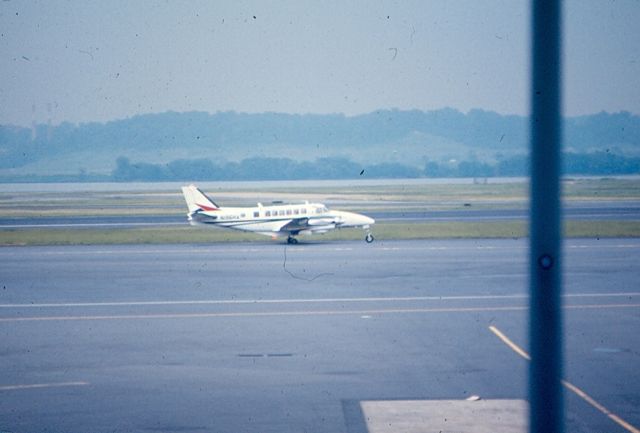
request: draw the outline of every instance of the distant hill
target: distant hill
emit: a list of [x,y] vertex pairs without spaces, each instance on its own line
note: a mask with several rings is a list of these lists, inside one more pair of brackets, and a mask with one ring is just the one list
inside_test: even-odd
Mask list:
[[[481,110],[472,110],[466,114],[449,108],[432,111],[418,111],[382,110],[358,116],[268,113],[254,114],[227,112],[212,114],[200,112],[148,114],[104,123],[91,123],[76,125],[65,123],[56,126],[38,125],[33,128],[22,128],[8,125],[0,126],[0,178],[9,179],[16,176],[35,175],[110,176],[117,168],[117,159],[161,166],[180,160],[209,160],[216,166],[224,166],[254,158],[282,158],[299,164],[325,158],[337,158],[362,166],[389,164],[402,165],[422,173],[429,164],[441,167],[462,162],[480,165],[492,165],[527,154],[528,119],[520,116],[507,116]],[[613,114],[605,113],[565,119],[565,150],[582,154],[605,152],[624,158],[640,158],[640,117],[624,112]]]

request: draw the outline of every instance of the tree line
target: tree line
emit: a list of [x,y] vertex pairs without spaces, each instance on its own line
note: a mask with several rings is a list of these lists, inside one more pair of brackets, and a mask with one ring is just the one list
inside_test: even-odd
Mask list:
[[[156,164],[141,162],[132,162],[126,157],[118,158],[110,180],[117,181],[211,181],[258,180],[350,179],[363,178],[406,178],[489,177],[512,177],[527,176],[529,172],[528,155],[517,155],[491,163],[474,160],[468,161],[429,161],[421,168],[390,162],[367,165],[355,162],[347,158],[337,157],[320,158],[314,161],[297,161],[286,158],[274,158],[254,157],[245,159],[239,162],[215,163],[208,159],[182,159],[163,164]],[[640,174],[640,158],[632,158],[606,152],[592,153],[564,153],[562,157],[564,175],[619,175]]]

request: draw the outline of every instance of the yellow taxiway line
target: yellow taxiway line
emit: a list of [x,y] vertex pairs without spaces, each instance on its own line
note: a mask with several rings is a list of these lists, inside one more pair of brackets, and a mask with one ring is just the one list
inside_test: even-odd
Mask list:
[[[562,385],[577,395],[593,407],[605,415],[613,421],[631,433],[640,433],[640,430],[627,422],[598,402],[581,389],[566,380],[562,380]],[[511,340],[495,326],[491,325],[488,329],[492,332],[504,343],[516,353],[528,361],[532,360],[529,354]]]

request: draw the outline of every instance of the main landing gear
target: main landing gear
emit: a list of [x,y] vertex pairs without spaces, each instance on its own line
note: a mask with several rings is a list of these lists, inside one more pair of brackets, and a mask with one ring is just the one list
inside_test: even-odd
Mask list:
[[365,241],[368,243],[372,243],[374,241],[374,237],[371,233],[367,233],[365,237]]
[[290,235],[287,239],[287,243],[293,245],[298,244],[298,240],[295,238],[291,236]]

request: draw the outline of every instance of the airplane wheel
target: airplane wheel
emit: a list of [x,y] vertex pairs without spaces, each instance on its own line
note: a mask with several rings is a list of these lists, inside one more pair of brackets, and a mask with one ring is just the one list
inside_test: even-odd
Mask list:
[[365,238],[365,241],[368,243],[372,243],[374,240],[374,236],[372,234],[368,233]]
[[292,237],[288,237],[287,241],[289,245],[290,244],[294,245],[299,243],[297,239]]

